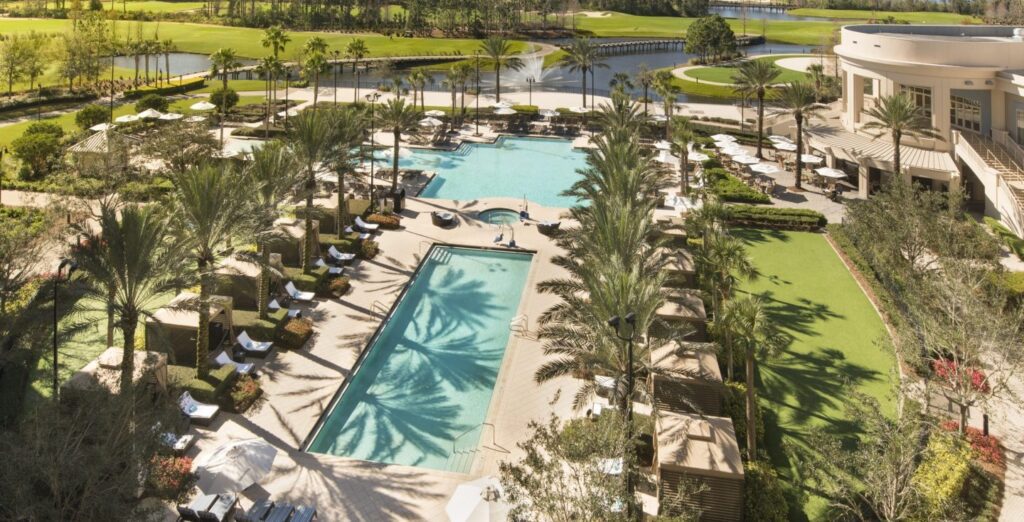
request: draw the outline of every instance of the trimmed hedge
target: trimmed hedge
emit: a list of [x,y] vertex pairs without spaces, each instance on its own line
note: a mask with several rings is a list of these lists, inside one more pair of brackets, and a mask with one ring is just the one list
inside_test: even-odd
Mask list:
[[386,214],[376,213],[369,215],[366,219],[366,221],[371,224],[376,224],[380,225],[380,228],[386,230],[398,230],[401,226],[401,217],[396,214]]
[[1024,240],[1019,237],[999,221],[993,218],[985,216],[983,221],[997,237],[1020,259],[1024,260]]
[[789,510],[782,485],[775,471],[768,462],[748,461],[744,463],[744,519],[749,521],[768,522],[787,522]]
[[301,349],[313,334],[312,320],[305,318],[292,318],[286,322],[280,331],[277,339],[279,344],[282,349],[295,350]]
[[924,496],[930,514],[939,519],[950,508],[963,489],[970,471],[971,451],[970,447],[956,435],[941,431],[933,431],[929,439],[924,459],[916,471],[912,479]]
[[756,204],[765,204],[771,201],[769,196],[751,187],[725,170],[720,168],[705,169],[705,175],[708,182],[710,191],[720,197],[723,201],[730,202]]
[[793,230],[814,230],[823,227],[827,224],[827,220],[823,214],[812,210],[803,209],[768,207],[741,204],[729,206],[728,222],[732,225],[756,228],[773,228]]
[[260,320],[258,311],[252,310],[243,310],[235,309],[232,313],[232,317],[234,326],[237,331],[245,330],[253,339],[260,340],[266,340],[275,339],[280,328],[286,320],[287,311],[284,308],[269,312],[269,319],[265,320]]
[[168,376],[170,385],[189,392],[194,399],[200,402],[228,405],[223,400],[230,391],[237,377],[235,364],[227,364],[219,368],[211,370],[209,376],[205,379],[197,378],[195,368],[175,365],[168,365]]
[[[746,451],[746,446],[746,387],[742,382],[725,382],[724,410],[723,414],[733,420],[734,429],[739,449]],[[765,427],[762,408],[758,407],[755,412],[756,430],[755,438],[758,447],[764,447],[764,439]]]
[[285,267],[284,275],[286,280],[292,280],[298,290],[303,291],[317,292],[321,290],[324,281],[328,275],[329,267],[314,267],[310,274],[305,274],[301,268],[289,267]]
[[179,94],[203,88],[206,82],[205,78],[200,78],[179,84],[168,86],[157,87],[153,86],[146,86],[138,89],[128,90],[123,95],[127,98],[138,98],[148,94],[168,95]]

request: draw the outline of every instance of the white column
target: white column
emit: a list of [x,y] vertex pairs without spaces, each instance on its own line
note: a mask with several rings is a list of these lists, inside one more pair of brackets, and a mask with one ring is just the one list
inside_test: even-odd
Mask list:
[[990,91],[991,101],[991,113],[990,118],[992,130],[1010,130],[1006,127],[1008,122],[1005,121],[1005,93],[998,89],[994,89]]
[[858,192],[860,197],[866,199],[869,194],[869,186],[870,182],[869,167],[860,163],[858,166]]

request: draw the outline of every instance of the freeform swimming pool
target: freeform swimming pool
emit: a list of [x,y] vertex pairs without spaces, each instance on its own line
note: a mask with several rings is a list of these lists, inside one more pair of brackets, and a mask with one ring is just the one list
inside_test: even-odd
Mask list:
[[464,144],[455,151],[439,151],[414,149],[411,155],[400,159],[401,167],[436,171],[436,176],[421,193],[421,197],[459,200],[464,201],[490,197],[523,198],[546,207],[569,208],[577,202],[574,198],[562,196],[562,192],[570,187],[579,177],[576,171],[586,166],[586,154],[573,149],[571,141],[559,139],[502,137],[494,144]]
[[518,308],[532,260],[533,254],[436,245],[417,271],[402,297],[376,336],[340,396],[325,415],[306,450],[374,461],[461,472],[469,471],[465,456],[479,445],[481,423],[485,420],[510,334],[509,325]]

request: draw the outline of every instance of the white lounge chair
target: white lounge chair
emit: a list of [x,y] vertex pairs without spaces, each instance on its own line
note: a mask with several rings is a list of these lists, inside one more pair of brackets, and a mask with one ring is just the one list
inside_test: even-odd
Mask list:
[[363,221],[360,216],[356,216],[354,222],[356,227],[366,232],[374,232],[378,230],[380,226],[379,224],[370,224]]
[[[360,232],[359,235],[359,239],[362,240],[366,240],[370,238],[371,234],[367,232]],[[346,228],[344,232],[348,234],[356,233],[352,226],[350,226]]]
[[[329,274],[336,276],[342,275],[344,272],[344,267],[330,266],[329,269]],[[322,258],[318,258],[315,264],[318,268],[328,266],[326,262]]]
[[258,342],[251,339],[248,335],[246,331],[242,331],[237,337],[237,341],[246,352],[264,355],[269,352],[272,347],[272,342],[265,341],[263,342]]
[[231,364],[235,365],[236,373],[243,375],[248,375],[252,373],[255,367],[254,363],[240,363],[232,360],[226,351],[221,351],[214,360],[221,367],[227,364]]
[[219,411],[219,406],[212,404],[207,404],[198,402],[190,396],[190,392],[183,392],[179,400],[179,406],[182,412],[189,417],[192,421],[205,425],[210,423]]
[[160,434],[160,441],[167,447],[177,454],[182,454],[188,451],[195,442],[196,440],[195,435],[190,434],[182,435],[180,436],[172,432],[164,432]]
[[289,281],[285,286],[285,290],[290,297],[298,301],[312,301],[315,296],[315,292],[302,292],[298,290],[295,286],[293,282]]
[[[280,310],[282,307],[277,299],[272,299],[268,305],[269,310],[274,311]],[[287,316],[290,318],[294,318],[301,317],[301,309],[291,309],[291,308],[287,310]]]
[[340,263],[344,263],[349,262],[355,259],[356,254],[352,253],[343,253],[336,249],[335,245],[331,245],[328,250],[329,256],[335,261]]

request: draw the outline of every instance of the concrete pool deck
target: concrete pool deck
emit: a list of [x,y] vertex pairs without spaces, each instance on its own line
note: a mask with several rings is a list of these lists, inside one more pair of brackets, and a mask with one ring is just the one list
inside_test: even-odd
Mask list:
[[[494,446],[488,429],[481,436],[481,449],[469,475],[302,452],[300,448],[354,365],[357,358],[410,277],[431,243],[449,243],[492,248],[497,229],[471,218],[478,210],[497,207],[519,209],[520,199],[497,198],[470,202],[409,198],[401,231],[386,231],[378,237],[382,253],[375,259],[358,261],[345,272],[352,277],[353,290],[341,299],[319,300],[306,311],[314,321],[314,336],[305,350],[272,353],[261,369],[265,402],[245,415],[221,413],[210,429],[194,429],[200,439],[189,454],[193,456],[232,440],[261,437],[280,450],[270,474],[241,495],[242,508],[248,508],[255,499],[267,498],[315,505],[322,520],[446,520],[445,505],[458,484],[476,477],[497,474],[500,460],[521,458],[522,453],[515,445],[529,436],[529,420],[545,420],[551,411],[566,419],[575,415],[570,402],[578,384],[570,377],[538,385],[532,375],[543,361],[541,343],[529,336],[514,335],[508,344],[486,421],[494,424]],[[550,260],[559,250],[551,239],[540,234],[532,223],[514,225],[516,239],[521,248],[536,251],[518,314],[528,315],[530,332],[536,329],[536,318],[558,298],[537,292],[535,283],[564,274]],[[458,226],[443,230],[431,224],[430,211],[445,210],[459,214]],[[558,220],[563,209],[548,209],[530,204],[531,218]],[[559,400],[551,403],[560,389]]]

